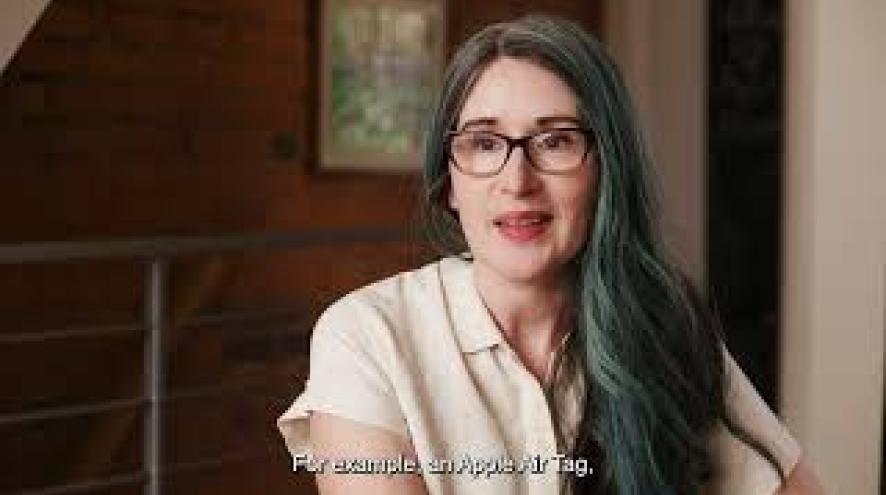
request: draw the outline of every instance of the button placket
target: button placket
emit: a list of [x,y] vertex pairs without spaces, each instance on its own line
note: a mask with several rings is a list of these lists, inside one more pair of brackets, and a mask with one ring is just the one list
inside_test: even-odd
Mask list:
[[548,393],[539,381],[526,367],[515,352],[508,344],[504,342],[502,349],[507,357],[508,362],[518,379],[520,394],[520,403],[523,410],[525,439],[523,455],[533,456],[537,455],[541,457],[542,461],[546,463],[543,475],[529,474],[530,478],[543,478],[545,482],[539,483],[540,479],[533,479],[529,481],[530,493],[551,493],[551,489],[559,485],[561,476],[556,472],[556,464],[551,460],[559,451]]

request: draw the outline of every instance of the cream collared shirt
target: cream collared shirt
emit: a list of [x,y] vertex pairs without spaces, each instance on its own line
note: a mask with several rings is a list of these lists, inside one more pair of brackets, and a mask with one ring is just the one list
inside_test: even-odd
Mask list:
[[[429,494],[516,494],[551,495],[561,493],[564,472],[580,473],[591,466],[562,455],[570,451],[578,424],[583,385],[572,368],[575,362],[564,355],[565,338],[543,385],[526,369],[504,339],[481,300],[474,283],[471,263],[455,258],[446,258],[414,271],[404,273],[357,290],[330,306],[318,320],[312,337],[309,378],[301,394],[277,422],[297,469],[305,469],[311,450],[307,419],[312,411],[321,411],[381,428],[412,440]],[[727,409],[732,418],[770,449],[787,474],[800,457],[800,447],[761,399],[727,352],[726,359]],[[770,464],[720,426],[709,436],[717,473],[704,495],[772,495],[780,482]],[[414,469],[397,463],[388,469]]]

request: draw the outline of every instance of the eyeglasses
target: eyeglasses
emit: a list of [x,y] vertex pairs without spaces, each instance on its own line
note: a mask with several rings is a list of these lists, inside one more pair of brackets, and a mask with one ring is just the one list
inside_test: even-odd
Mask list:
[[447,133],[447,149],[451,160],[458,170],[468,175],[479,177],[490,177],[499,173],[507,162],[515,147],[521,147],[533,167],[541,172],[552,174],[564,174],[572,172],[584,164],[591,146],[593,131],[580,128],[557,128],[544,130],[518,138],[513,138],[499,133],[488,131],[454,131]]

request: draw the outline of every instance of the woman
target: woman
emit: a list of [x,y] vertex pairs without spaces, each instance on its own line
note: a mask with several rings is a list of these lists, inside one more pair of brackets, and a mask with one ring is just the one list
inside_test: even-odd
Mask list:
[[713,320],[675,269],[665,261],[656,232],[647,176],[650,166],[625,87],[601,45],[572,22],[533,16],[484,28],[461,47],[449,67],[427,141],[425,166],[426,210],[432,236],[449,257],[351,293],[328,308],[318,322],[312,340],[310,378],[303,393],[279,422],[298,469],[315,472],[321,493],[498,493],[725,494],[820,493],[795,442],[767,408],[725,350]]

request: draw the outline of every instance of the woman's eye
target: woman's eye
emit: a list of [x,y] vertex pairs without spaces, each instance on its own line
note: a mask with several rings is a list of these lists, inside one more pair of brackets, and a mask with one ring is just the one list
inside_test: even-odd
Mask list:
[[486,151],[494,151],[498,149],[499,145],[499,140],[493,137],[489,136],[476,136],[472,141],[472,147],[474,150],[483,152]]
[[541,137],[540,144],[542,148],[551,149],[556,149],[564,147],[568,147],[572,145],[574,140],[570,134],[565,132],[553,132],[545,134]]

